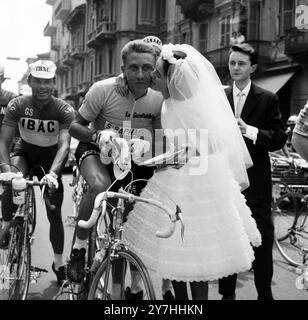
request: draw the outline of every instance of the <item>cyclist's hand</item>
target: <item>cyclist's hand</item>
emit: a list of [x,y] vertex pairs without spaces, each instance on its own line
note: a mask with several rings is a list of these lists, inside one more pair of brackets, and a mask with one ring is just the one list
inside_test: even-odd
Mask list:
[[51,192],[57,189],[58,189],[59,186],[58,181],[58,177],[56,173],[52,172],[50,172],[43,177],[40,182],[42,182],[47,183],[48,187],[48,188]]
[[115,148],[113,141],[114,138],[117,137],[117,133],[113,131],[109,130],[103,130],[98,133],[97,139],[96,141],[100,149],[100,159],[103,164],[107,165],[113,162],[112,155],[112,153]]
[[130,152],[129,146],[128,142],[124,139],[119,137],[117,137],[113,139],[114,146],[112,154],[113,162],[115,164],[122,170],[126,171],[131,169]]
[[117,77],[116,78],[116,82],[115,89],[116,93],[120,94],[122,97],[126,97],[129,93],[129,90],[125,79],[123,75],[124,74],[122,74]]
[[136,138],[135,139],[131,139],[129,142],[132,159],[135,163],[142,162],[142,158],[143,158],[145,153],[149,151],[151,146],[149,142],[148,141]]
[[118,136],[117,133],[111,130],[103,130],[99,132],[96,139],[96,144],[97,142],[98,146],[100,149],[101,151],[104,147],[108,146],[111,146],[113,143],[113,139],[117,137]]

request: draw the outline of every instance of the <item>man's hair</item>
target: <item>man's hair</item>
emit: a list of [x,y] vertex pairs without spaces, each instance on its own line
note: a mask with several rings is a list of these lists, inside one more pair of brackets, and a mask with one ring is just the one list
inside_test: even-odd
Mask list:
[[232,45],[229,51],[229,58],[232,52],[239,52],[241,53],[249,56],[251,63],[251,65],[254,65],[258,63],[258,55],[254,48],[249,44],[247,43],[239,43],[241,44],[236,44]]
[[125,65],[127,60],[127,56],[131,53],[133,52],[140,53],[147,53],[152,54],[155,59],[157,58],[157,54],[155,50],[152,45],[147,43],[142,40],[134,40],[129,42],[123,47],[123,48],[121,52],[122,60],[123,64]]

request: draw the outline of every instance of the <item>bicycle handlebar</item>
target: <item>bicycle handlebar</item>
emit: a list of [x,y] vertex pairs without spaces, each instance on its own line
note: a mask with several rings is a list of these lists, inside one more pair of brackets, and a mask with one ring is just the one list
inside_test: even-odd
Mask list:
[[[51,211],[55,210],[56,207],[50,203],[50,199],[49,198],[45,193],[45,187],[49,185],[48,184],[47,182],[35,181],[29,179],[25,179],[26,181],[26,185],[29,186],[37,186],[42,187],[42,200],[43,198],[47,206]],[[13,175],[12,177],[5,180],[0,178],[0,184],[5,185],[10,185],[12,184],[12,180],[14,177]]]
[[156,236],[162,238],[167,238],[174,234],[176,223],[179,219],[181,223],[181,236],[183,241],[184,235],[184,230],[185,228],[184,223],[179,206],[176,206],[176,213],[171,212],[168,208],[159,202],[153,199],[149,199],[136,196],[129,193],[123,192],[114,192],[108,191],[106,192],[99,193],[96,197],[93,210],[90,218],[88,221],[80,220],[77,225],[83,228],[91,228],[95,224],[98,217],[101,211],[105,216],[106,210],[106,202],[108,198],[117,198],[124,199],[130,201],[134,201],[141,202],[153,205],[163,210],[168,216],[170,220],[169,226],[166,230],[160,231],[156,231]]

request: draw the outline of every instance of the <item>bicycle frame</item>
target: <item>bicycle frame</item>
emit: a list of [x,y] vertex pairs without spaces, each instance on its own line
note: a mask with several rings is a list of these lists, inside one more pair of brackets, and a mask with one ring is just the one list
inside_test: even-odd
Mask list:
[[[4,279],[12,282],[11,286],[8,282],[9,291],[8,300],[25,300],[28,292],[29,284],[31,277],[30,270],[31,272],[31,249],[30,242],[35,226],[35,198],[33,186],[44,186],[47,184],[30,180],[26,180],[25,203],[18,206],[16,213],[13,215],[12,219],[3,234],[6,237],[6,233],[12,230],[10,237],[9,245],[7,251],[6,265],[10,266],[9,270],[12,270],[11,265],[16,264],[16,273]],[[10,185],[12,181],[2,181],[1,179],[0,183],[4,185]],[[29,230],[30,225],[32,226],[31,230]]]
[[[90,218],[87,222],[79,220],[78,225],[82,227],[91,227],[93,223],[95,223],[100,213],[103,213],[100,217],[101,219],[105,217],[108,198],[118,198],[117,206],[112,211],[112,220],[109,225],[105,227],[107,235],[105,238],[106,243],[105,247],[100,249],[105,251],[105,256],[100,266],[104,269],[104,274],[102,282],[103,286],[102,295],[102,299],[105,300],[109,297],[108,288],[109,279],[111,270],[114,272],[121,272],[121,299],[123,299],[124,292],[123,287],[126,271],[124,261],[128,261],[130,264],[133,260],[137,269],[142,271],[141,279],[147,288],[146,291],[151,298],[155,296],[152,284],[148,272],[140,259],[128,249],[122,238],[124,210],[124,205],[125,201],[133,202],[136,201],[148,203],[163,209],[170,219],[170,225],[168,230],[155,232],[158,237],[168,237],[172,235],[175,229],[175,224],[178,219],[183,223],[180,210],[178,206],[176,206],[176,214],[170,213],[170,211],[160,203],[152,199],[147,199],[132,195],[132,194],[121,191],[119,193],[109,192],[103,192],[96,197],[95,203],[95,207]],[[89,296],[93,294],[97,285],[97,281],[93,281],[94,287],[90,289]],[[184,235],[184,224],[182,224],[182,238]],[[110,228],[113,231],[110,233]]]

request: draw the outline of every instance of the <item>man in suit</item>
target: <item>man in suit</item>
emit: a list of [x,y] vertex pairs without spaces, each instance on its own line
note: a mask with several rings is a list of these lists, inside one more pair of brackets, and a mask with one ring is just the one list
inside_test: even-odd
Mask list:
[[[228,63],[230,75],[234,81],[232,86],[226,89],[226,94],[237,119],[238,125],[241,131],[254,164],[247,172],[250,182],[250,187],[243,192],[262,237],[262,245],[254,249],[255,255],[255,259],[252,266],[254,271],[254,276],[255,284],[258,296],[258,300],[273,300],[271,285],[273,273],[273,261],[272,252],[274,236],[274,227],[271,218],[271,177],[270,162],[268,152],[277,150],[283,147],[287,139],[279,108],[278,96],[257,86],[251,82],[251,76],[257,67],[257,53],[249,44],[245,43],[233,45],[230,50]],[[222,300],[234,300],[237,276],[236,274],[219,280],[219,293],[223,296]]]

